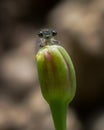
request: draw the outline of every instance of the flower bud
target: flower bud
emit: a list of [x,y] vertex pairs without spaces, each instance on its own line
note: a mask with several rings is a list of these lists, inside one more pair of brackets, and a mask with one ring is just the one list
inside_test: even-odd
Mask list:
[[39,50],[36,56],[36,60],[38,72],[39,79],[42,93],[45,99],[48,103],[49,104],[53,119],[56,130],[66,130],[66,116],[68,103],[70,103],[73,98],[75,94],[76,88],[76,81],[74,68],[70,57],[63,47],[62,47],[58,45],[47,45],[45,46]]
[[74,68],[70,57],[64,48],[58,45],[47,45],[39,50],[36,56],[36,60],[38,72],[39,80],[41,88],[42,93],[46,101],[50,104],[50,103],[56,101],[54,102],[59,102],[65,104],[66,104],[70,103],[73,98],[75,94],[76,86],[76,81]]

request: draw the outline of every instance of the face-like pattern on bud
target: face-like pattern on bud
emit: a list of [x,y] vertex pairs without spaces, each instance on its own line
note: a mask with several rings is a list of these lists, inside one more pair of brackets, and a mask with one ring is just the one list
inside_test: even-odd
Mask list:
[[42,93],[44,97],[47,101],[49,103],[54,100],[68,104],[73,98],[75,94],[76,86],[76,81],[74,68],[70,57],[63,47],[62,47],[58,45],[50,45],[52,46],[47,45],[39,50],[36,56],[36,61],[38,70],[38,74],[41,88],[42,92]]

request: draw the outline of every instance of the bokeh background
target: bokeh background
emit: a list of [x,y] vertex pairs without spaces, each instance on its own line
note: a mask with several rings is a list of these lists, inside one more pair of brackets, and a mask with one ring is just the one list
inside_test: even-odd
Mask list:
[[77,79],[77,90],[76,95],[73,101],[69,106],[68,116],[67,123],[67,130],[104,130],[104,0],[43,0],[0,0],[0,130],[54,130],[53,122],[50,113],[48,105],[43,98],[40,91],[35,62],[35,56],[37,45],[38,38],[37,34],[41,28],[52,28],[57,30],[58,34],[56,38],[60,41],[62,46],[64,46],[69,53],[72,58],[73,62],[75,66]]

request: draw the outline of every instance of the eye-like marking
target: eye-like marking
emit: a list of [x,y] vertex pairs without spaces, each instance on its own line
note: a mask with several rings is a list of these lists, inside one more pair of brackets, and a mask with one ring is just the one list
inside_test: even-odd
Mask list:
[[38,34],[39,37],[43,37],[43,32],[41,30]]
[[55,36],[57,35],[57,32],[54,30],[52,30],[52,35]]

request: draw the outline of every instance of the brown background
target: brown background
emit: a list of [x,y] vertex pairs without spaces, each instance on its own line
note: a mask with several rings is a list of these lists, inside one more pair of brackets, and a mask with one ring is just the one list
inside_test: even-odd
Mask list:
[[69,106],[68,118],[67,122],[68,130],[104,130],[104,0],[43,0],[1,0],[0,3],[0,130],[54,130],[54,128],[48,105],[44,100],[41,94],[38,81],[36,68],[35,63],[35,57],[37,42],[38,39],[37,34],[41,28],[52,28],[56,29],[58,33],[57,38],[66,49],[69,53],[72,58],[73,62],[75,66],[77,79],[77,90],[75,98]]

